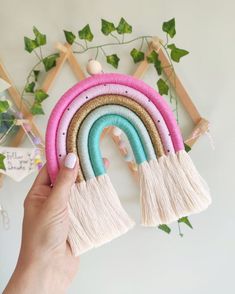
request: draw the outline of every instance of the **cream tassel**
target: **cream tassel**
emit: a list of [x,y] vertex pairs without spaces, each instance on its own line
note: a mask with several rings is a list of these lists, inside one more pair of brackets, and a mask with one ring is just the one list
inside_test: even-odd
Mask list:
[[185,150],[182,150],[178,152],[177,153],[178,160],[180,165],[187,177],[191,185],[198,195],[200,195],[201,202],[203,203],[202,205],[202,209],[204,209],[208,207],[211,203],[211,198],[209,188],[207,184],[203,178],[201,176],[197,170],[192,160],[188,154]]
[[180,218],[189,215],[193,213],[197,213],[205,209],[205,204],[200,194],[195,190],[181,166],[179,162],[178,158],[176,154],[170,154],[167,156],[163,156],[159,159],[159,163],[164,176],[166,185],[168,190],[172,205],[176,214]]
[[168,191],[166,187],[165,180],[163,176],[163,174],[157,159],[154,159],[149,162],[152,172],[154,179],[154,184],[156,199],[158,206],[159,212],[161,219],[161,223],[159,224],[167,224],[178,220],[178,217],[174,211],[170,200]]
[[[123,208],[120,202],[116,192],[111,183],[107,174],[94,178],[87,180],[89,181],[76,184],[73,188],[71,194],[73,194],[71,205],[74,214],[76,218],[91,242],[93,247],[97,247],[123,234],[133,227],[134,223],[129,217]],[[81,237],[78,231],[77,241]],[[72,239],[76,240],[75,235]],[[75,240],[72,244],[76,244]],[[86,249],[88,250],[92,247]]]
[[153,174],[148,162],[146,161],[139,165],[139,171],[140,193],[140,199],[141,213],[141,217],[142,225],[149,226],[155,226],[162,223],[160,212],[156,198],[156,192]]
[[195,208],[194,202],[191,198],[195,196],[195,193],[192,188],[186,177],[179,164],[178,163],[178,167],[174,162],[177,158],[175,154],[170,154],[167,156],[163,156],[159,158],[159,163],[165,182],[168,191],[171,204],[177,217],[180,218],[188,215],[198,209],[197,204]]
[[70,221],[68,237],[68,241],[70,245],[72,252],[74,256],[78,256],[94,247],[91,241],[88,237],[81,224],[77,218],[75,217],[71,207],[69,203],[68,212],[69,210],[69,217]]

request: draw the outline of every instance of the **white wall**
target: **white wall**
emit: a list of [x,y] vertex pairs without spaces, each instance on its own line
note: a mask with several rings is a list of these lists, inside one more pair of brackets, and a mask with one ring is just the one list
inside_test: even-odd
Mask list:
[[[180,238],[177,233],[177,226],[173,224],[173,232],[169,236],[158,230],[142,228],[138,225],[129,233],[115,241],[99,249],[90,252],[81,257],[80,271],[72,285],[69,293],[86,293],[139,294],[146,293],[183,294],[234,293],[235,236],[234,153],[235,144],[234,133],[234,115],[235,99],[233,89],[235,66],[234,56],[235,48],[234,36],[235,22],[234,13],[235,5],[233,0],[200,0],[195,1],[185,0],[147,0],[143,1],[71,0],[55,1],[41,0],[25,0],[17,1],[1,0],[0,17],[0,56],[19,89],[21,89],[27,73],[35,59],[23,50],[23,35],[31,35],[31,26],[36,25],[41,31],[46,32],[51,46],[58,40],[64,41],[62,29],[70,29],[76,31],[87,23],[91,24],[97,36],[99,29],[99,19],[103,17],[117,22],[122,15],[134,26],[134,34],[161,34],[160,30],[162,21],[175,17],[177,25],[176,41],[178,45],[188,49],[191,53],[176,69],[204,117],[211,121],[211,132],[215,142],[216,150],[212,151],[207,137],[202,138],[195,146],[191,154],[198,168],[210,185],[213,200],[213,204],[208,211],[190,218],[194,227],[194,231],[183,227],[184,237]],[[0,201],[8,211],[12,225],[9,231],[4,231],[0,226],[0,289],[3,289],[13,270],[18,253],[21,232],[22,210],[22,203],[35,175],[31,175],[24,181],[18,184],[9,179],[5,179],[4,186],[0,191]],[[106,140],[103,145],[104,154],[110,157],[112,162],[109,172],[125,207],[134,218],[139,222],[138,189],[129,175],[125,165],[116,154],[115,148]],[[76,81],[66,67],[64,72],[57,80],[49,98],[45,103],[48,113],[62,93]],[[48,114],[38,119],[39,125],[45,130]],[[185,117],[182,112],[184,133],[189,132]],[[119,71],[131,73],[130,67],[123,65]],[[106,72],[112,68],[105,67]],[[99,36],[95,42],[99,43]]]

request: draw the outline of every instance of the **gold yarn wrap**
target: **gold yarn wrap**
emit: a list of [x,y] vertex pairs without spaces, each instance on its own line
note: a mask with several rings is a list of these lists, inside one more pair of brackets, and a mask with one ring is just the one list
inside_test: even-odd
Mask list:
[[[138,115],[138,116],[144,124],[149,134],[157,157],[164,155],[164,150],[159,133],[154,122],[148,112],[139,104],[133,100],[128,97],[120,95],[101,95],[89,101],[79,108],[73,117],[69,125],[67,133],[66,144],[66,149],[67,153],[72,152],[77,154],[77,135],[83,121],[90,112],[99,107],[106,105],[119,105],[128,108]],[[80,165],[78,173],[77,180],[79,182],[84,181],[84,176]]]

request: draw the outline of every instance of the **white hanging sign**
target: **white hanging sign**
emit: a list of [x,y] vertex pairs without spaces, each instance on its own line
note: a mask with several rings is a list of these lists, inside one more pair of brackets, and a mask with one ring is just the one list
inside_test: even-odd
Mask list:
[[18,148],[0,146],[0,153],[4,155],[5,157],[4,161],[3,161],[5,166],[5,170],[0,169],[0,173],[2,173],[10,177],[14,180],[18,182],[19,182],[34,171],[36,170],[35,160],[36,148],[22,148],[16,147]]

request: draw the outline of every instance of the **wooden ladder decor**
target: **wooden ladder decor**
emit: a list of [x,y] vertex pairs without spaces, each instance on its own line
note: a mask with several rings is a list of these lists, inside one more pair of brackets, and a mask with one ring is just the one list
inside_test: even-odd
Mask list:
[[189,95],[176,73],[173,76],[172,73],[171,66],[169,61],[165,54],[161,48],[161,41],[158,37],[154,37],[145,55],[145,59],[139,64],[133,75],[138,78],[143,77],[149,67],[149,63],[147,61],[146,57],[153,49],[157,52],[162,65],[163,71],[169,81],[181,103],[191,118],[194,124],[194,128],[191,133],[189,137],[184,141],[188,146],[192,147],[195,142],[199,139],[199,137],[209,130],[209,122],[204,118],[200,114],[198,110]]
[[[142,62],[141,61],[132,75],[138,78],[142,78],[149,68],[149,64],[146,57],[154,49],[158,54],[163,67],[163,71],[171,84],[177,96],[194,123],[194,128],[189,136],[185,141],[190,148],[198,139],[202,135],[209,130],[209,122],[201,116],[189,95],[183,85],[176,73],[173,76],[170,67],[170,62],[161,48],[161,41],[158,37],[154,37],[145,53],[145,58]],[[56,78],[61,71],[66,61],[68,62],[74,74],[78,81],[83,80],[86,76],[72,51],[71,46],[65,42],[65,44],[57,43],[55,47],[60,51],[60,57],[57,59],[56,66],[49,71],[45,78],[41,88],[47,93],[51,88]],[[36,136],[40,137],[41,141],[45,142],[31,114],[28,109],[21,100],[19,93],[13,85],[4,68],[0,63],[0,76],[10,84],[12,85],[8,90],[8,91],[16,106],[21,109],[24,119],[27,119],[31,123],[32,129]],[[25,134],[21,128],[16,136],[10,141],[10,146],[15,147],[19,146],[24,138]],[[102,135],[101,140],[105,135],[110,134],[114,142],[118,147],[121,140],[121,136],[116,136],[113,131],[113,127],[106,128]],[[137,177],[137,167],[133,159],[132,161],[127,161],[127,163],[134,176]],[[129,154],[127,148],[119,148],[120,153],[125,157]]]

